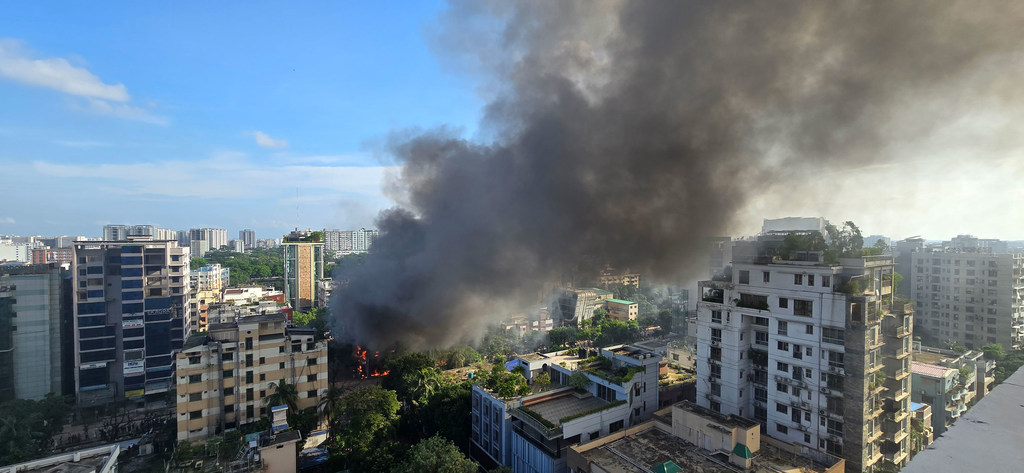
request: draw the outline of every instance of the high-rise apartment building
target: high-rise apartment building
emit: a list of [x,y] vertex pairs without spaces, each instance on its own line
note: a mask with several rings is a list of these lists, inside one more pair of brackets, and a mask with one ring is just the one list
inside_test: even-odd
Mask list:
[[238,239],[242,242],[245,250],[249,250],[255,248],[257,239],[255,231],[250,229],[244,229],[239,231]]
[[324,252],[323,233],[306,231],[302,232],[296,230],[283,238],[284,266],[284,290],[286,299],[296,311],[305,312],[317,306],[317,299],[316,282],[324,277]]
[[149,236],[156,240],[164,240],[175,239],[176,232],[173,230],[158,228],[152,225],[105,225],[103,228],[103,241],[118,241],[127,240],[129,236]]
[[181,352],[177,354],[177,424],[178,440],[195,442],[267,416],[270,407],[262,401],[274,393],[277,383],[283,381],[296,387],[299,409],[316,407],[319,399],[327,390],[327,341],[316,338],[313,328],[286,328],[287,322],[283,314],[240,318],[227,324],[211,324],[207,333],[192,334]]
[[889,257],[844,258],[834,263],[821,262],[819,253],[800,253],[798,262],[765,255],[763,250],[749,259],[734,259],[730,281],[700,281],[701,300],[697,302],[697,403],[716,412],[751,417],[764,425],[770,437],[845,458],[847,472],[868,471],[883,464],[898,467],[907,461],[909,450],[911,305],[892,300],[893,260]]
[[70,321],[70,308],[65,308],[62,302],[62,286],[65,274],[57,265],[32,265],[16,267],[0,267],[0,401],[16,398],[41,400],[47,393],[64,394],[70,391],[71,381],[66,375],[70,360],[71,351],[63,348],[72,344],[73,336]]
[[379,236],[378,230],[361,228],[358,230],[323,230],[324,237],[325,249],[343,254],[367,252]]
[[[194,228],[189,230],[189,236],[190,244],[194,245],[196,241],[206,242],[207,250],[217,250],[228,244],[227,230],[214,228]],[[201,255],[192,255],[196,257]]]
[[73,271],[74,309],[75,390],[79,404],[95,404],[126,399],[149,403],[166,401],[166,391],[173,389],[174,355],[182,346],[190,331],[189,290],[189,249],[179,247],[175,241],[157,241],[147,237],[130,237],[127,241],[76,242],[74,246],[75,262]]
[[971,348],[980,347],[990,343],[998,343],[1009,349],[1020,345],[1024,313],[1020,307],[1020,295],[1024,285],[1021,262],[1024,255],[1009,253],[994,253],[991,246],[978,246],[976,242],[964,244],[963,235],[949,242],[930,245],[911,255],[910,274],[904,284],[910,288],[912,299],[918,303],[918,330],[923,339],[936,345],[959,343]]
[[1024,308],[1021,303],[1024,298],[1024,253],[994,253],[984,247],[943,245],[943,247],[927,249],[913,253],[910,274],[906,275],[902,284],[910,286],[912,300],[917,303],[917,331],[926,341],[958,343],[972,349],[996,342],[1007,349],[1018,349],[1024,336]]

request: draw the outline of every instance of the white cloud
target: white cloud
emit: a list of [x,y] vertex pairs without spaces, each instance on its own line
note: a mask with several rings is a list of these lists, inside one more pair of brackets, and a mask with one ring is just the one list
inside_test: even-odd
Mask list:
[[7,224],[14,224],[17,222],[11,217],[6,217],[1,219],[0,218],[0,223]]
[[[72,107],[96,114],[160,125],[168,125],[168,118],[154,115],[149,110],[128,104],[132,99],[126,88],[122,83],[108,84],[84,67],[74,65],[66,59],[61,57],[35,58],[20,41],[13,39],[0,39],[0,77],[5,77],[28,85],[55,90],[84,100],[84,105],[76,101]],[[74,62],[83,63],[78,57],[73,57]]]
[[[31,172],[56,178],[70,178],[105,193],[137,197],[189,197],[234,199],[287,198],[293,194],[281,189],[282,182],[300,183],[303,190],[316,190],[322,194],[343,195],[374,199],[381,198],[381,188],[385,174],[391,168],[380,166],[282,165],[278,163],[262,163],[247,159],[240,152],[222,151],[208,158],[194,161],[177,160],[129,163],[69,164],[45,161],[31,162]],[[160,177],[158,179],[139,179],[144,176]]]
[[142,108],[124,104],[112,104],[105,101],[90,98],[87,102],[89,110],[99,115],[111,116],[136,121],[165,126],[170,122],[166,117],[153,115],[149,111]]
[[288,146],[287,141],[282,139],[274,139],[262,131],[254,130],[245,133],[254,136],[257,145],[264,148],[283,148]]
[[69,94],[83,97],[121,102],[126,102],[131,99],[124,84],[107,84],[86,69],[73,66],[65,58],[48,58],[36,59],[27,54],[19,41],[10,39],[2,39],[0,43],[0,75],[30,85],[48,88]]

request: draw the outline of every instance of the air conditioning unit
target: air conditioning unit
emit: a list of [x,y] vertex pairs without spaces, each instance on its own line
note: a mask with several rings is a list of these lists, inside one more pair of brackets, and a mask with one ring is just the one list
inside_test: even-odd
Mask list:
[[720,345],[720,342],[716,340],[712,340],[711,343],[712,346],[716,346],[716,347]]
[[820,387],[820,392],[823,393],[828,393],[829,391],[829,389],[828,388],[823,386],[824,387]]
[[827,411],[824,409],[819,409],[819,414],[820,416],[824,416],[827,415]]

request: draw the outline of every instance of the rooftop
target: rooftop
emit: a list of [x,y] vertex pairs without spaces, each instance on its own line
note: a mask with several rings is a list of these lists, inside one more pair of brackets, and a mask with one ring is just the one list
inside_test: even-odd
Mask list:
[[944,378],[949,371],[953,371],[953,369],[947,367],[914,361],[912,364],[912,373],[937,378]]
[[193,333],[188,337],[183,346],[182,350],[186,350],[205,344],[209,338],[208,334],[204,332],[197,333]]
[[607,401],[589,394],[579,395],[573,390],[569,389],[555,397],[547,398],[539,402],[531,404],[525,401],[524,406],[553,424],[557,425],[561,423],[561,419],[573,416],[611,404]]
[[[41,459],[8,466],[0,466],[0,473],[16,472],[21,473],[93,473],[99,471],[105,471],[112,466],[111,463],[116,464],[117,456],[121,448],[115,444],[86,449],[55,455]],[[74,460],[77,455],[78,461]]]
[[607,302],[611,302],[613,303],[629,305],[636,304],[636,302],[618,299],[612,298],[606,300]]
[[1024,461],[1024,451],[1020,448],[1024,443],[1024,431],[1018,427],[1024,423],[1024,405],[1020,402],[1024,397],[1024,368],[1019,370],[998,386],[969,410],[950,428],[902,469],[901,473],[931,473],[977,471],[1019,471]]
[[[730,459],[724,453],[710,452],[687,442],[656,427],[651,422],[650,427],[597,447],[580,452],[585,459],[600,466],[601,469],[609,473],[644,473],[655,471],[655,467],[670,461],[681,467],[681,471],[697,471],[707,473],[745,472],[744,470],[728,463]],[[763,443],[753,459],[752,472],[766,472],[795,471],[806,472],[825,471],[829,466],[818,463],[808,458],[793,455]],[[575,448],[583,449],[584,445]]]

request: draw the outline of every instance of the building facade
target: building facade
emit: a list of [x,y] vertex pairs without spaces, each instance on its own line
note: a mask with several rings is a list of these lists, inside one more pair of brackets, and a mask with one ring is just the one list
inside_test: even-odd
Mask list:
[[284,255],[284,290],[286,298],[294,309],[301,312],[306,312],[317,306],[317,299],[316,282],[324,277],[324,252],[323,234],[319,232],[302,232],[297,231],[285,236],[282,244]]
[[49,393],[64,394],[70,391],[71,380],[67,379],[66,372],[70,354],[64,347],[70,346],[73,335],[71,330],[69,313],[65,317],[65,308],[61,296],[65,272],[55,265],[32,265],[20,267],[0,267],[0,402],[16,398],[40,400]]
[[799,444],[845,458],[847,472],[869,471],[884,464],[898,467],[908,460],[911,312],[910,304],[892,303],[892,259],[887,257],[850,258],[826,265],[801,254],[801,262],[761,256],[734,261],[731,281],[700,281],[702,300],[697,303],[697,403],[715,412],[750,417],[765,425],[767,435],[785,442]]
[[127,241],[78,242],[74,245],[75,261],[73,272],[74,308],[75,393],[79,404],[88,405],[127,399],[147,403],[165,403],[167,392],[173,388],[174,355],[182,346],[190,331],[189,289],[189,249],[178,247],[176,241],[157,241],[147,237],[130,237]]
[[196,291],[214,291],[218,293],[229,286],[230,282],[230,268],[224,267],[217,263],[213,263],[199,268],[192,269],[190,274],[191,284],[191,288]]
[[615,320],[624,321],[636,320],[638,316],[638,303],[619,299],[608,299],[603,303],[606,305],[608,313],[608,317]]
[[179,441],[196,442],[230,429],[268,417],[269,407],[264,401],[282,380],[296,387],[299,409],[314,408],[327,389],[327,341],[316,337],[312,328],[288,328],[283,314],[243,318],[229,324],[211,324],[207,333],[192,334],[184,349],[176,355],[177,374],[177,436]]
[[239,231],[238,238],[243,244],[245,250],[249,250],[255,248],[257,240],[255,231],[251,229],[244,229]]
[[190,245],[198,241],[202,241],[206,242],[206,250],[218,250],[227,245],[228,243],[227,230],[215,228],[194,228],[189,230]]
[[911,287],[911,300],[916,301],[917,325],[916,329],[925,341],[956,343],[975,349],[994,342],[1008,350],[1020,348],[1024,332],[1024,253],[993,253],[983,249],[960,249],[940,248],[913,253],[911,270],[902,283]]

